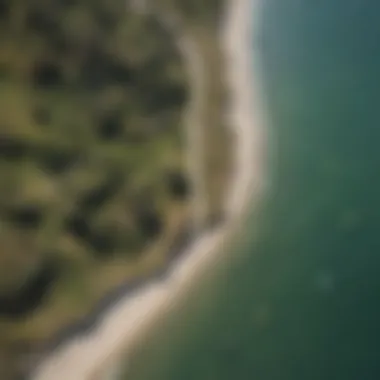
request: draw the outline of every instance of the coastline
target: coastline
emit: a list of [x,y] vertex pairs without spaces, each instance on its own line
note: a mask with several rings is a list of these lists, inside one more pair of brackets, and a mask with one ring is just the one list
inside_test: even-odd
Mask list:
[[252,207],[263,186],[264,154],[265,144],[258,97],[252,90],[256,88],[252,74],[251,43],[251,31],[254,21],[254,13],[252,8],[260,0],[229,0],[227,5],[226,20],[222,33],[223,47],[227,63],[227,85],[231,93],[231,106],[226,116],[236,132],[235,153],[235,165],[230,192],[226,204],[226,220],[223,224],[204,234],[194,241],[176,259],[175,267],[170,263],[169,273],[161,281],[161,276],[137,291],[133,296],[127,295],[110,308],[102,320],[86,335],[76,337],[56,349],[43,360],[31,378],[37,380],[96,379],[104,378],[105,374],[97,372],[118,361],[120,355],[128,354],[128,350],[133,348],[135,342],[154,325],[154,320],[167,311],[179,296],[190,287],[196,276],[200,276],[212,260],[221,259],[221,249],[238,229]]

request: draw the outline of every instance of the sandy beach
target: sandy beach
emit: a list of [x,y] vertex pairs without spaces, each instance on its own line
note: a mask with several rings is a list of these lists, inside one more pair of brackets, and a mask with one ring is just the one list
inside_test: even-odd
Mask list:
[[125,357],[134,346],[137,340],[154,327],[154,321],[161,315],[167,312],[181,294],[189,290],[196,277],[201,277],[208,264],[225,256],[223,248],[227,241],[238,229],[241,222],[251,210],[263,190],[265,166],[265,151],[266,145],[259,88],[258,79],[253,77],[252,45],[252,28],[255,24],[259,0],[230,0],[221,39],[227,62],[226,79],[230,94],[231,103],[227,115],[236,138],[235,145],[235,167],[226,204],[226,223],[192,243],[188,250],[179,260],[165,280],[153,282],[136,292],[133,297],[126,297],[112,307],[96,328],[88,335],[78,337],[61,346],[45,358],[32,376],[32,380],[64,380],[109,379],[115,377],[111,372],[107,373],[112,365],[117,362],[121,354]]

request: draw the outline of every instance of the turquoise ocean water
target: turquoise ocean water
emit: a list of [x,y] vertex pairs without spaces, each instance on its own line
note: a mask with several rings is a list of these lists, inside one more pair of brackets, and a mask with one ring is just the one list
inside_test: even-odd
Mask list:
[[165,319],[131,359],[128,379],[135,380],[360,380],[374,380],[380,378],[380,174],[380,2],[376,0],[265,0],[258,35],[254,38],[260,52],[259,56],[271,129],[271,188],[262,203],[260,212],[252,216],[243,241],[238,244],[225,262],[209,270],[191,294]]

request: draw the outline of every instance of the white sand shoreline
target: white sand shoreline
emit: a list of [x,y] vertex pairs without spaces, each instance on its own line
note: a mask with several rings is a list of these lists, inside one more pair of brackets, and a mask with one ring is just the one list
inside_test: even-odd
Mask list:
[[109,310],[94,331],[87,335],[75,338],[60,347],[45,358],[31,378],[35,380],[79,380],[94,379],[95,371],[116,361],[121,354],[125,355],[161,314],[166,312],[179,296],[190,287],[196,275],[200,276],[210,262],[220,258],[223,245],[226,241],[238,228],[242,220],[251,210],[251,203],[256,200],[263,189],[263,182],[266,141],[261,116],[262,110],[253,76],[252,71],[253,63],[251,58],[252,50],[251,29],[254,24],[254,15],[253,6],[257,6],[259,0],[229,0],[228,16],[223,30],[222,41],[228,63],[226,75],[231,93],[231,108],[228,115],[236,133],[236,142],[235,171],[226,205],[226,224],[194,242],[182,256],[167,279],[155,282],[143,288],[133,296],[125,297]]

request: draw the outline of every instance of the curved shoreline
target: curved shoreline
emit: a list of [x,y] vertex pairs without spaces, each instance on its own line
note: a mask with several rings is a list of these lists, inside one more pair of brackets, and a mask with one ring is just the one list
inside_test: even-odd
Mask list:
[[[178,296],[189,288],[196,275],[200,275],[208,263],[222,257],[215,255],[239,227],[241,222],[251,210],[247,205],[256,200],[263,186],[265,140],[258,95],[253,92],[257,89],[252,73],[253,63],[251,57],[251,29],[254,23],[253,7],[259,0],[229,0],[226,21],[221,35],[227,66],[227,85],[231,93],[231,107],[227,116],[236,133],[234,177],[231,181],[232,187],[226,203],[226,222],[189,243],[185,237],[184,249],[176,250],[168,268],[154,276],[144,287],[140,289],[141,283],[127,284],[118,291],[119,295],[110,297],[108,307],[120,299],[114,306],[106,311],[103,319],[99,320],[100,316],[96,315],[95,326],[87,318],[84,324],[76,326],[76,333],[66,334],[74,338],[62,343],[43,360],[32,375],[32,379],[43,380],[90,379],[100,367],[104,368],[117,360],[121,352],[124,356],[145,331],[154,325],[154,320],[168,309]],[[130,293],[138,289],[134,295]]]

